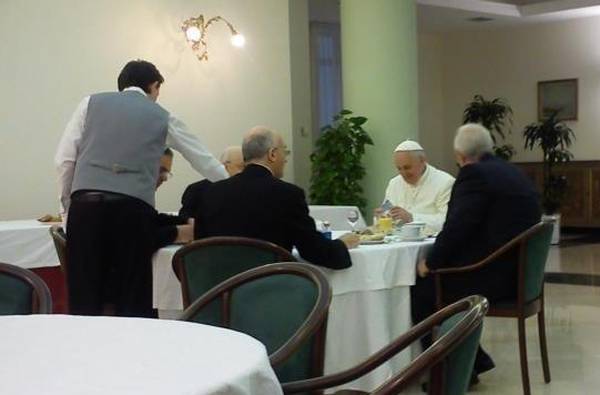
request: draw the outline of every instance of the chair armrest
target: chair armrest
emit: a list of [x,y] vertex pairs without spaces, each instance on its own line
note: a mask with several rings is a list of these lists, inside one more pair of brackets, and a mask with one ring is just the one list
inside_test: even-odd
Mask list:
[[349,382],[370,372],[403,350],[423,335],[420,331],[415,330],[407,333],[398,338],[391,344],[381,349],[373,355],[359,364],[346,370],[336,373],[315,378],[285,383],[281,384],[284,394],[288,394],[308,392],[334,387]]
[[536,231],[541,224],[541,223],[521,233],[499,248],[485,258],[476,263],[465,266],[457,266],[446,268],[434,269],[429,272],[432,275],[440,275],[469,272],[478,270],[486,266],[505,253],[514,248],[520,247],[527,239],[532,232]]
[[422,337],[450,316],[461,310],[460,302],[458,302],[443,311],[439,311],[416,325],[409,331],[396,338],[393,342],[385,346],[365,360],[353,367],[340,372],[315,378],[285,383],[281,384],[284,394],[290,394],[314,391],[334,387],[354,380],[372,371],[396,355],[414,342]]

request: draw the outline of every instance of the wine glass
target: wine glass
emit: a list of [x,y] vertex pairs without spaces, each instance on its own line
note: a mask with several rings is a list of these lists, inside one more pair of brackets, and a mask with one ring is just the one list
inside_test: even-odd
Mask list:
[[352,232],[356,232],[355,228],[356,224],[360,218],[358,210],[354,209],[350,209],[347,214],[347,218],[348,222],[352,228]]

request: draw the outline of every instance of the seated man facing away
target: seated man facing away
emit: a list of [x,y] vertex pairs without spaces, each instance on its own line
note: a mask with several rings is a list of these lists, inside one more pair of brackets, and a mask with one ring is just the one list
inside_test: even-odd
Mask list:
[[[207,178],[189,185],[184,192],[181,199],[182,206],[179,212],[179,216],[185,218],[191,218],[197,210],[196,203],[198,201],[197,196],[201,192],[205,185],[211,183]],[[245,166],[242,153],[242,148],[239,146],[229,146],[221,155],[220,160],[231,177],[242,172]]]
[[[185,217],[170,215],[156,212],[156,219],[155,223],[157,227],[156,237],[154,241],[154,248],[158,249],[173,243],[185,243],[193,240],[193,220],[188,221]],[[173,151],[167,147],[160,159],[160,164],[156,186],[157,189],[170,178],[173,160]]]
[[[415,221],[425,222],[427,233],[436,233],[440,231],[445,220],[450,193],[454,180],[451,175],[428,164],[423,148],[417,142],[406,140],[397,146],[394,152],[394,163],[400,174],[391,179],[386,190],[385,197],[393,206],[389,212],[393,219],[400,220],[405,223]],[[383,214],[383,209],[376,209],[375,215]]]
[[314,220],[310,217],[303,190],[296,186],[281,180],[289,152],[281,136],[277,133],[263,127],[255,127],[245,135],[242,148],[244,160],[246,164],[244,171],[226,180],[206,185],[197,197],[195,219],[195,238],[215,236],[240,236],[260,239],[272,242],[290,251],[295,246],[302,257],[311,263],[335,269],[343,269],[351,266],[348,249],[358,245],[359,237],[354,234],[347,234],[336,240],[328,240],[316,229]]
[[[454,142],[455,154],[460,170],[452,191],[445,223],[426,259],[419,262],[417,269],[419,276],[411,292],[413,324],[418,323],[435,312],[435,289],[432,276],[428,276],[429,270],[471,265],[483,259],[516,236],[540,221],[541,213],[537,194],[530,180],[516,167],[492,155],[493,143],[489,131],[479,124],[467,124],[458,129]],[[517,272],[516,255],[512,252],[479,270],[451,276],[444,280],[443,287],[444,303],[451,303],[467,295],[482,294],[492,303],[505,299],[516,300]],[[476,375],[495,367],[490,358],[480,348],[474,367],[474,382]],[[432,339],[423,337],[423,346],[427,347]]]

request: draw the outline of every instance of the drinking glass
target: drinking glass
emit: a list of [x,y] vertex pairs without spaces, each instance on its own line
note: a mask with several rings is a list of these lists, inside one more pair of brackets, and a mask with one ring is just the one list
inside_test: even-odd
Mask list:
[[350,225],[352,229],[352,232],[356,232],[355,227],[359,219],[359,215],[358,210],[354,209],[352,209],[348,211],[347,218],[348,222]]

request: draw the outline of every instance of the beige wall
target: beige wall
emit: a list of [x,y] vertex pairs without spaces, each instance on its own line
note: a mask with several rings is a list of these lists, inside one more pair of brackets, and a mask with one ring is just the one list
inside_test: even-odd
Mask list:
[[[159,102],[186,122],[217,156],[226,145],[239,144],[243,132],[253,125],[266,124],[282,132],[289,145],[293,145],[292,128],[289,17],[288,2],[279,0],[193,0],[134,0],[126,1],[56,0],[51,2],[30,0],[3,0],[0,4],[0,60],[0,75],[3,93],[0,97],[0,178],[3,182],[0,220],[35,217],[44,213],[57,213],[57,190],[53,159],[56,147],[65,125],[80,98],[91,93],[116,89],[116,75],[127,60],[141,57],[155,63],[166,79]],[[222,15],[247,36],[247,46],[240,50],[230,46],[228,31],[224,25],[212,25],[209,38],[209,61],[201,63],[194,58],[179,28],[182,20],[201,13],[207,16]],[[179,197],[185,186],[200,177],[177,154],[174,170],[175,177],[162,187],[158,194],[158,207],[163,210],[179,209]],[[293,167],[289,165],[287,179],[292,180]]]
[[[600,16],[552,23],[530,25],[517,28],[457,33],[421,37],[420,48],[421,96],[421,137],[426,141],[438,139],[446,144],[450,153],[453,133],[460,121],[465,106],[475,94],[480,93],[486,98],[505,97],[513,107],[514,113],[513,133],[510,140],[517,150],[516,161],[541,160],[541,152],[524,151],[522,133],[525,125],[537,120],[537,81],[570,78],[579,78],[579,121],[567,123],[573,128],[577,138],[572,150],[577,160],[600,160],[600,134],[597,129],[600,123],[600,46],[597,39],[600,35]],[[444,158],[446,168],[453,170],[454,166],[451,155]],[[434,148],[436,158],[440,157],[439,148]],[[440,88],[443,98],[440,102],[439,96]],[[438,84],[441,71],[442,83]],[[442,126],[436,119],[443,119]]]

